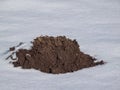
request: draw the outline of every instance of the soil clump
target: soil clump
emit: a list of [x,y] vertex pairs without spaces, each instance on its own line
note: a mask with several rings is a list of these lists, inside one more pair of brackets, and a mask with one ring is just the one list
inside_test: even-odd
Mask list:
[[[96,63],[96,58],[92,57],[91,56],[80,51],[79,46],[79,45],[76,40],[72,40],[63,36],[54,37],[50,36],[39,36],[41,37],[37,37],[33,42],[32,41],[33,45],[30,50],[24,49],[20,49],[16,52],[17,60],[14,61],[13,64],[16,67],[20,66],[24,69],[29,69],[33,68],[39,70],[43,72],[56,74],[63,73],[71,72],[79,70],[85,68],[92,67],[97,65],[101,65],[105,63],[102,61],[97,61]],[[14,48],[12,48],[9,50],[14,50]]]

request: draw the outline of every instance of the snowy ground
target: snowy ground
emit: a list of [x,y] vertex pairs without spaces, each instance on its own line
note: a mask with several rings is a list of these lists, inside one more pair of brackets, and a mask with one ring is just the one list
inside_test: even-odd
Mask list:
[[[120,1],[118,0],[0,0],[0,90],[120,90]],[[85,69],[72,73],[63,74],[59,75],[55,75],[43,73],[35,70],[23,70],[19,68],[15,68],[4,59],[5,55],[3,54],[9,47],[17,44],[22,41],[27,43],[37,36],[41,35],[51,35],[55,36],[60,35],[65,35],[73,39],[77,39],[80,45],[81,50],[91,55],[96,57],[101,60],[102,59],[107,63],[104,65]]]

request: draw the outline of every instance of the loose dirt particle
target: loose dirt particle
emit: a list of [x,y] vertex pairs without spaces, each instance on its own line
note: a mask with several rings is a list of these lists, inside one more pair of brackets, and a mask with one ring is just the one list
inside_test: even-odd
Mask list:
[[15,49],[15,47],[11,47],[10,46],[9,51],[14,51]]

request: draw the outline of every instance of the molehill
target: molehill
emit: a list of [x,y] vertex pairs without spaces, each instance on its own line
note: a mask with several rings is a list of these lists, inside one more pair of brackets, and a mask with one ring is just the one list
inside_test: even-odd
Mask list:
[[31,68],[42,71],[43,72],[56,74],[60,73],[64,73],[76,71],[85,68],[92,67],[97,65],[101,65],[105,63],[102,61],[97,61],[96,63],[96,59],[87,54],[84,54],[84,53],[80,51],[79,46],[76,40],[72,40],[63,36],[54,37],[50,36],[41,36],[34,39],[34,41],[32,43],[33,45],[30,50],[24,49],[20,49],[16,52],[17,60],[13,62],[13,65],[16,67],[20,66],[24,69],[31,69]]

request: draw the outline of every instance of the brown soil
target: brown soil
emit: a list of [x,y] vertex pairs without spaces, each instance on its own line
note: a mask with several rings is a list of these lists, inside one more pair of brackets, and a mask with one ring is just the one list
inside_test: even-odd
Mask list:
[[76,40],[72,40],[67,38],[64,36],[53,37],[45,36],[41,36],[34,39],[32,48],[30,50],[22,49],[18,49],[20,50],[16,52],[17,59],[18,57],[17,61],[14,61],[13,64],[16,67],[20,66],[25,69],[28,69],[33,68],[41,71],[44,72],[56,74],[60,73],[64,73],[71,72],[79,70],[83,68],[86,68],[98,65],[101,65],[105,63],[103,61],[95,62],[96,59],[90,56],[91,55],[84,54],[84,53],[80,51],[79,46]]
[[9,51],[14,51],[15,49],[15,47],[11,47],[10,49],[9,47]]

